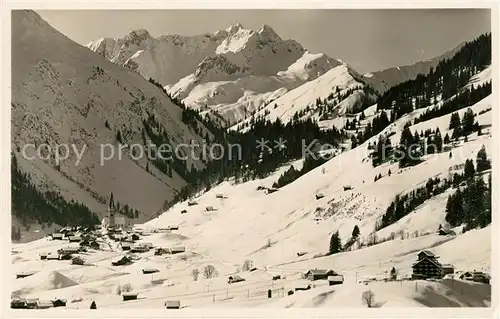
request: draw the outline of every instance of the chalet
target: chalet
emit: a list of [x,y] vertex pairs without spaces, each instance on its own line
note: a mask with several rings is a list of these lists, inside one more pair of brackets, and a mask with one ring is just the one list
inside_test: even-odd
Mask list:
[[321,199],[325,197],[325,195],[321,193],[319,193],[315,195],[316,199],[317,200]]
[[491,283],[490,282],[490,276],[487,274],[482,272],[478,272],[474,271],[472,274],[472,281],[487,284]]
[[442,264],[441,266],[442,272],[442,276],[448,275],[449,274],[453,274],[454,272],[454,266],[450,264]]
[[66,303],[67,303],[66,299],[55,299],[53,300],[52,301],[53,307],[66,307]]
[[139,235],[138,235],[134,233],[134,234],[131,235],[131,238],[133,241],[138,240],[140,239]]
[[68,231],[64,233],[65,238],[69,239],[71,237],[75,237],[75,233],[70,231]]
[[112,265],[115,266],[121,266],[126,265],[130,263],[131,263],[131,259],[129,257],[125,256],[122,257],[122,258],[116,261],[112,262]]
[[143,243],[141,244],[149,249],[151,249],[155,246],[153,244],[148,242],[149,243]]
[[187,213],[187,209],[186,211],[185,209],[181,211],[181,214],[183,214]]
[[438,257],[428,250],[423,250],[418,255],[418,261],[412,265],[413,270],[412,279],[426,279],[433,278],[437,279],[442,277],[442,266],[437,260]]
[[179,309],[180,307],[180,301],[178,300],[174,300],[170,301],[166,301],[165,304],[166,309]]
[[473,277],[471,272],[467,271],[463,273],[462,273],[457,277],[463,280],[472,280]]
[[61,253],[63,254],[59,254],[59,260],[70,260],[72,259],[72,255],[69,253]]
[[159,248],[161,247],[157,248],[156,248],[154,252],[154,255],[160,256],[167,253],[167,250],[163,248]]
[[216,209],[212,206],[208,206],[204,209],[207,211],[215,211]]
[[138,244],[140,245],[133,245],[130,250],[132,252],[137,252],[141,253],[150,251],[149,250],[149,247],[144,245]]
[[352,186],[350,185],[344,185],[343,188],[344,191],[351,190],[352,190]]
[[225,199],[228,197],[223,194],[216,194],[216,198],[221,199]]
[[82,258],[78,257],[74,257],[71,262],[71,264],[76,265],[84,265],[85,261]]
[[79,251],[79,247],[66,247],[59,249],[57,252],[60,254],[71,254],[78,253]]
[[313,281],[318,280],[324,280],[328,279],[328,276],[332,276],[337,275],[333,270],[317,269],[309,269],[305,274],[305,278],[306,278]]
[[36,303],[37,305],[38,298],[27,298],[26,301],[26,305],[28,309],[35,309],[36,307]]
[[131,249],[131,245],[130,243],[122,242],[121,245],[121,249],[124,250],[129,250]]
[[52,240],[63,240],[63,234],[61,233],[52,233],[51,236]]
[[133,300],[137,300],[138,294],[136,293],[122,293],[123,302],[124,301]]
[[41,253],[40,256],[40,260],[46,260],[47,258],[47,254],[45,253]]
[[281,275],[276,275],[272,277],[272,279],[273,281],[281,279]]
[[21,272],[16,274],[16,279],[24,278],[32,275],[36,273],[37,272],[31,271],[29,272]]
[[170,254],[184,253],[186,251],[185,248],[186,247],[172,247],[174,248],[169,248],[168,250]]
[[150,274],[155,273],[160,271],[158,269],[146,268],[144,269],[142,269],[142,273],[145,274]]
[[264,190],[268,189],[267,188],[263,186],[262,187],[261,185],[257,187],[257,191]]
[[234,275],[236,276],[229,276],[228,281],[229,284],[234,283],[245,281],[245,279],[240,277],[241,276]]
[[251,268],[247,271],[252,272],[257,270],[257,267],[253,267]]
[[306,252],[299,252],[298,251],[297,256],[300,257],[304,255],[308,253]]
[[328,276],[327,280],[328,280],[330,286],[333,285],[343,284],[344,280],[344,277],[342,275],[338,275],[338,274],[336,275]]
[[195,201],[189,201],[188,204],[188,206],[192,206],[197,205],[199,204]]
[[171,230],[178,230],[179,228],[179,226],[177,226],[171,225],[173,226],[169,226],[168,229]]
[[25,299],[15,298],[11,300],[11,308],[14,309],[25,309],[27,308],[27,304]]
[[52,302],[53,301],[47,300],[38,300],[36,304],[36,309],[43,309],[52,308],[54,306]]

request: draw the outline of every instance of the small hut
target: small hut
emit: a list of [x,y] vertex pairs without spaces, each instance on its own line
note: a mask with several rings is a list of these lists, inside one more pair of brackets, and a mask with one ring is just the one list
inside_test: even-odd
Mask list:
[[165,304],[166,309],[179,309],[180,307],[180,301],[178,300],[172,300],[170,301],[166,301]]
[[138,294],[136,293],[132,293],[126,292],[128,293],[122,293],[123,302],[124,301],[133,300],[137,300],[138,296]]

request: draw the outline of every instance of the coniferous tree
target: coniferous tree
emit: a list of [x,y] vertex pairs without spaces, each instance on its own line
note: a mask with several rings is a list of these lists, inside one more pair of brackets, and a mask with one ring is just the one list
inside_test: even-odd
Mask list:
[[446,133],[444,139],[444,144],[448,144],[450,143],[450,139],[448,135],[448,133]]
[[352,232],[352,238],[357,238],[359,236],[360,232],[358,225],[355,225]]
[[470,179],[474,177],[475,171],[474,165],[472,160],[468,159],[467,159],[465,163],[464,170],[464,176],[466,179]]
[[452,130],[459,128],[461,124],[461,122],[459,114],[457,112],[453,112],[451,116],[449,125],[449,129]]
[[334,254],[340,252],[340,251],[342,247],[341,241],[338,230],[337,231],[333,233],[330,240],[329,253],[330,254]]
[[490,169],[491,167],[491,163],[487,156],[486,150],[484,145],[483,144],[480,150],[479,150],[477,154],[476,163],[477,171],[479,172]]

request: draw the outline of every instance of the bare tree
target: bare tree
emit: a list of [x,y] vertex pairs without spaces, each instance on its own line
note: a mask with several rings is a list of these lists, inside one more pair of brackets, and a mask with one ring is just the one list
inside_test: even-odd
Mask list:
[[391,232],[390,236],[390,240],[395,240],[396,236],[396,233],[395,232]]
[[121,295],[121,291],[122,293],[121,288],[121,287],[119,284],[116,289],[116,293],[117,295]]
[[252,268],[253,262],[250,260],[245,260],[242,267],[242,271],[247,271],[251,269]]
[[369,234],[367,241],[367,246],[371,246],[377,244],[378,239],[376,234],[375,232],[371,232],[373,233]]
[[126,284],[121,287],[121,291],[124,292],[130,292],[132,289],[132,287],[130,283],[128,283]]
[[213,265],[206,265],[203,270],[203,274],[205,279],[216,277],[218,276],[218,273],[216,269]]
[[197,281],[198,279],[199,274],[199,270],[197,269],[193,269],[191,273],[192,277],[193,277],[193,281]]
[[399,232],[400,239],[403,240],[405,239],[405,232],[402,228]]
[[370,290],[366,290],[368,291],[364,291],[362,295],[362,299],[363,303],[367,305],[367,307],[371,308],[374,303],[375,297],[374,293]]

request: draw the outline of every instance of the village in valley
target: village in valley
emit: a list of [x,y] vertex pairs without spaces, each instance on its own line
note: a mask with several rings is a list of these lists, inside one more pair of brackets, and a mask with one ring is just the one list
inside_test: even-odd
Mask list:
[[[252,300],[258,299],[282,300],[311,291],[345,284],[362,286],[383,285],[412,285],[416,291],[427,289],[432,282],[440,282],[454,291],[458,286],[461,295],[465,290],[481,291],[482,296],[490,295],[491,291],[489,274],[475,269],[456,269],[452,264],[442,263],[437,255],[426,249],[412,254],[416,260],[405,270],[397,262],[388,264],[393,268],[382,271],[383,275],[373,276],[360,271],[351,278],[353,272],[337,272],[334,260],[330,268],[292,269],[254,265],[252,261],[246,260],[238,271],[219,274],[213,265],[207,265],[201,271],[193,268],[189,282],[163,267],[176,259],[185,261],[190,256],[196,255],[196,251],[187,251],[185,246],[164,246],[147,241],[162,234],[182,236],[178,224],[160,228],[131,225],[125,216],[116,216],[112,193],[107,216],[98,227],[65,227],[48,235],[33,250],[37,252],[38,266],[42,273],[43,279],[52,285],[54,298],[46,299],[47,293],[41,292],[40,296],[35,292],[19,290],[13,294],[10,306],[14,309],[44,309],[56,307],[78,308],[90,306],[90,310],[99,307],[116,307],[131,301],[148,300],[148,289],[157,286],[159,291],[150,299],[163,302],[165,309],[179,309],[188,306],[196,306],[192,302],[197,299],[203,300],[211,298],[213,303],[228,301],[236,297]],[[63,275],[66,271],[82,273],[82,277],[98,268],[107,269],[113,273],[105,277],[127,276],[130,283],[116,282],[116,291],[111,292],[119,296],[112,303],[93,300],[91,294],[84,299],[59,289],[82,284]],[[376,307],[375,294],[370,290],[365,290],[362,295],[363,303],[369,307]],[[38,271],[27,270],[16,272],[16,281],[31,280],[27,277],[36,277]],[[440,224],[435,236],[455,236],[454,230],[444,230]],[[226,284],[213,282],[219,276],[228,278]],[[180,287],[173,294],[167,291],[174,286]],[[203,285],[197,284],[199,275],[204,277]],[[298,259],[308,252],[297,252]],[[216,199],[228,198],[218,193]],[[194,200],[188,206],[199,205]],[[187,214],[188,210],[184,209],[180,214]],[[137,284],[144,289],[134,288]],[[11,253],[16,257],[16,250]],[[213,210],[207,207],[206,211]],[[54,269],[49,272],[45,269]]]
[[[456,22],[467,26],[468,36],[457,31],[461,44],[440,44],[451,32],[443,32],[438,41],[427,41],[431,34],[419,37],[418,47],[432,47],[442,54],[421,62],[413,53],[390,49],[392,54],[411,55],[413,63],[360,74],[346,62],[321,52],[310,52],[295,40],[285,40],[266,23],[254,31],[238,23],[214,32],[195,35],[165,34],[155,38],[145,29],[132,30],[116,38],[95,38],[87,44],[76,42],[67,29],[56,30],[46,14],[28,10],[12,10],[11,197],[11,229],[10,308],[17,314],[30,310],[101,310],[156,309],[167,313],[196,308],[426,308],[461,307],[492,308],[492,244],[493,186],[497,151],[494,143],[496,103],[492,92],[491,27],[469,30],[475,23]],[[337,34],[329,31],[338,20],[332,16],[348,14],[331,9],[317,16],[329,27],[304,28],[314,40],[326,31],[320,47]],[[406,18],[398,18],[391,27],[403,35],[422,28],[420,21],[406,25]],[[69,144],[86,148],[85,156],[71,153],[65,159],[50,151]],[[406,15],[405,10],[367,10],[366,16]],[[492,14],[487,10],[463,10],[481,21]],[[438,27],[442,17],[456,17],[445,9],[432,20]],[[357,38],[371,30],[367,29],[349,37],[358,45],[367,44]],[[161,149],[177,150],[168,158],[162,157]],[[261,12],[247,11],[260,19]],[[117,154],[103,154],[103,147]],[[350,45],[348,40],[336,49]]]

